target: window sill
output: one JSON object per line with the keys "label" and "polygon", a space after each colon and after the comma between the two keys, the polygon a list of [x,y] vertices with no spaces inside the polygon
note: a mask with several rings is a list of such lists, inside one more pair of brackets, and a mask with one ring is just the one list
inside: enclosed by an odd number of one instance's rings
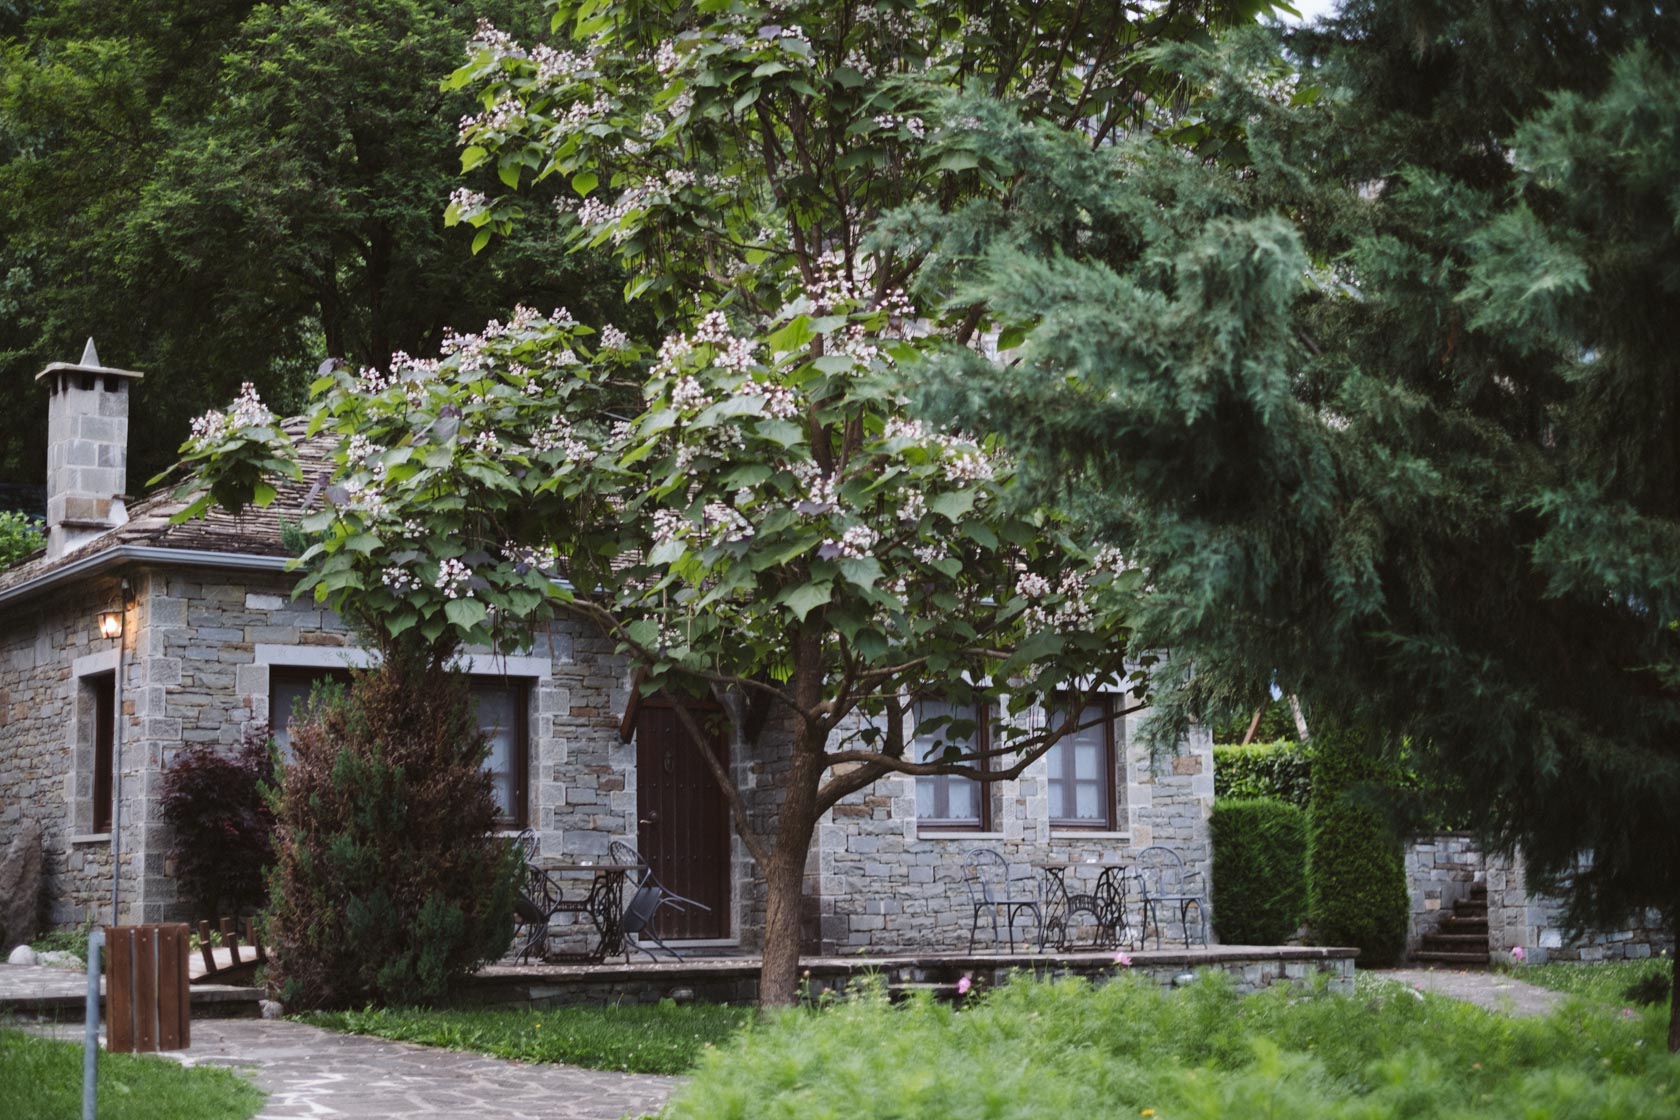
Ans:
{"label": "window sill", "polygon": [[917,836],[919,840],[1003,840],[1007,837],[1001,832],[991,832],[919,828]]}
{"label": "window sill", "polygon": [[1050,836],[1052,840],[1120,840],[1129,842],[1131,838],[1128,832],[1108,830],[1087,830],[1067,828],[1057,828],[1051,830]]}
{"label": "window sill", "polygon": [[69,838],[69,844],[76,845],[109,843],[111,839],[111,832],[102,832],[98,833],[72,834]]}

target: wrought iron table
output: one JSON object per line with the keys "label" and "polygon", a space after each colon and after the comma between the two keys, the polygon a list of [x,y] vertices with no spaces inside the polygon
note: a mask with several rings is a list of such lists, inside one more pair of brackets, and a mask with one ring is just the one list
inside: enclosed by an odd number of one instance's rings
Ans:
{"label": "wrought iron table", "polygon": [[560,898],[553,903],[552,914],[568,913],[587,917],[598,935],[592,948],[582,952],[544,953],[544,960],[556,963],[600,963],[608,957],[623,952],[623,892],[626,876],[639,868],[629,864],[576,862],[547,865],[546,871],[562,875],[590,874],[589,889],[580,895],[574,890],[562,890]]}
{"label": "wrought iron table", "polygon": [[[1030,865],[1043,873],[1044,921],[1040,945],[1052,944],[1063,951],[1071,948],[1075,914],[1088,913],[1095,931],[1092,949],[1130,948],[1140,941],[1129,921],[1126,908],[1128,885],[1135,875],[1126,865],[1068,860],[1043,860]],[[1100,868],[1097,880],[1089,892],[1074,893],[1069,890],[1066,877],[1069,868]]]}

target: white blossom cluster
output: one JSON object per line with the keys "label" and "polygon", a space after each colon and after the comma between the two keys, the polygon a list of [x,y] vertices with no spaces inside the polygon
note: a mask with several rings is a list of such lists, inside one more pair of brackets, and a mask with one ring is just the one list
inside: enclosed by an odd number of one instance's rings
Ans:
{"label": "white blossom cluster", "polygon": [[388,566],[382,572],[382,582],[386,588],[399,595],[407,594],[419,590],[421,585],[419,578],[400,566]]}
{"label": "white blossom cluster", "polygon": [[482,209],[487,205],[487,196],[482,192],[463,187],[455,189],[451,194],[449,202],[464,216]]}
{"label": "white blossom cluster", "polygon": [[655,511],[653,519],[653,539],[657,545],[676,539],[687,525],[681,513],[670,509],[660,509]]}
{"label": "white blossom cluster", "polygon": [[470,142],[484,132],[508,132],[525,121],[525,113],[523,105],[517,98],[510,95],[498,98],[490,107],[479,113],[462,116],[458,123],[458,142],[464,144]]}
{"label": "white blossom cluster", "polygon": [[859,48],[854,48],[847,53],[842,61],[842,65],[855,71],[864,77],[873,77],[876,73],[876,68],[872,60]]}
{"label": "white blossom cluster", "polygon": [[362,514],[368,521],[376,521],[388,516],[388,505],[383,494],[376,485],[370,486],[366,480],[357,477],[353,477],[344,481],[342,485],[349,496],[346,508]]}
{"label": "white blossom cluster", "polygon": [[901,116],[893,114],[883,114],[873,118],[875,124],[884,130],[897,131],[901,126],[914,140],[926,139],[927,131],[925,123],[919,116]]}
{"label": "white blossom cluster", "polygon": [[473,597],[469,584],[473,574],[471,568],[459,559],[449,558],[441,562],[435,587],[449,599]]}
{"label": "white blossom cluster", "polygon": [[510,540],[503,542],[502,553],[511,563],[533,569],[543,569],[552,557],[552,549],[547,550],[519,544]]}
{"label": "white blossom cluster", "polygon": [[879,534],[867,525],[855,525],[845,529],[838,540],[831,538],[824,541],[824,547],[836,547],[841,556],[858,558],[870,556],[879,540]]}
{"label": "white blossom cluster", "polygon": [[[1030,630],[1075,630],[1088,626],[1094,614],[1084,574],[1075,569],[1065,572],[1054,588],[1049,579],[1036,573],[1023,573],[1017,578],[1016,593],[1031,601],[1022,615]],[[1053,606],[1047,601],[1053,598],[1061,600]]]}
{"label": "white blossom cluster", "polygon": [[490,20],[481,18],[477,22],[473,33],[469,39],[466,48],[467,55],[471,58],[486,52],[498,58],[510,57],[519,58],[527,58],[526,51],[507,33],[497,28]]}
{"label": "white blossom cluster", "polygon": [[655,55],[655,65],[657,72],[663,75],[667,75],[675,71],[680,65],[683,58],[676,49],[674,42],[667,40],[660,44]]}
{"label": "white blossom cluster", "polygon": [[696,411],[708,407],[712,402],[710,396],[696,377],[683,375],[676,383],[671,392],[671,402],[674,407],[686,411]]}
{"label": "white blossom cluster", "polygon": [[495,431],[488,429],[484,429],[475,434],[471,445],[474,450],[484,455],[494,457],[501,453],[502,447],[499,437]]}
{"label": "white blossom cluster", "polygon": [[192,421],[190,428],[192,440],[201,448],[219,443],[229,435],[243,428],[273,425],[275,416],[262,402],[252,382],[244,382],[238,396],[228,411],[210,410]]}
{"label": "white blossom cluster", "polygon": [[958,485],[989,480],[995,477],[995,461],[975,444],[959,437],[929,431],[920,421],[889,418],[884,426],[882,439],[887,440],[904,439],[941,450],[942,472],[947,482]]}
{"label": "white blossom cluster", "polygon": [[902,522],[908,524],[919,523],[926,514],[925,497],[919,489],[910,492],[898,512],[898,519]]}
{"label": "white blossom cluster", "polygon": [[798,507],[806,504],[815,507],[808,515],[825,512],[837,506],[838,500],[836,479],[823,475],[819,466],[813,462],[805,461],[792,464],[789,471],[805,493],[792,504],[797,512],[801,512]]}
{"label": "white blossom cluster", "polygon": [[594,458],[594,453],[588,444],[578,437],[569,421],[558,413],[552,416],[547,426],[534,433],[531,438],[533,450],[543,453],[559,450],[568,461],[587,462]]}
{"label": "white blossom cluster", "polygon": [[567,50],[557,50],[547,45],[540,45],[532,50],[530,57],[537,67],[537,82],[539,86],[552,88],[586,77],[594,71],[596,63],[593,55]]}
{"label": "white blossom cluster", "polygon": [[773,418],[787,420],[797,418],[800,414],[800,406],[797,394],[792,388],[784,385],[760,382],[749,378],[736,389],[736,395],[763,397],[765,413]]}
{"label": "white blossom cluster", "polygon": [[703,528],[707,531],[710,544],[735,543],[750,539],[754,534],[755,530],[746,517],[729,505],[719,502],[706,504],[703,510]]}
{"label": "white blossom cluster", "polygon": [[948,542],[943,538],[914,547],[912,551],[918,562],[925,566],[930,566],[939,561],[947,559],[950,555]]}

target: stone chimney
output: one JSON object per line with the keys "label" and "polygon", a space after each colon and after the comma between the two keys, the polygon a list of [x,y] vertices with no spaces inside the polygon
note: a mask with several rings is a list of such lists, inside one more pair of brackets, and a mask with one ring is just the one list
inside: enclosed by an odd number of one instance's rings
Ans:
{"label": "stone chimney", "polygon": [[91,337],[79,363],[51,362],[36,378],[45,381],[49,392],[47,487],[47,557],[52,560],[128,521],[122,497],[125,489],[130,383],[141,378],[140,373],[101,366]]}

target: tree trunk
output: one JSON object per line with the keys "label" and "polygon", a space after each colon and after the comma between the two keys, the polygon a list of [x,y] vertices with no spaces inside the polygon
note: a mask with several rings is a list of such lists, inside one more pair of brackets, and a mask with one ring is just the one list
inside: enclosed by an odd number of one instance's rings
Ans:
{"label": "tree trunk", "polygon": [[[818,795],[824,770],[822,735],[814,723],[801,720],[795,729],[789,770],[783,783],[784,797],[777,811],[775,846],[765,871],[767,903],[759,997],[761,1011],[794,1004],[798,996],[804,870],[820,812]],[[800,712],[813,712],[821,699],[821,639],[809,626],[794,641],[795,667],[792,680],[795,701]]]}
{"label": "tree trunk", "polygon": [[766,870],[767,907],[760,980],[759,999],[761,1010],[795,1004],[798,994],[804,869],[809,844],[797,849],[779,846]]}

